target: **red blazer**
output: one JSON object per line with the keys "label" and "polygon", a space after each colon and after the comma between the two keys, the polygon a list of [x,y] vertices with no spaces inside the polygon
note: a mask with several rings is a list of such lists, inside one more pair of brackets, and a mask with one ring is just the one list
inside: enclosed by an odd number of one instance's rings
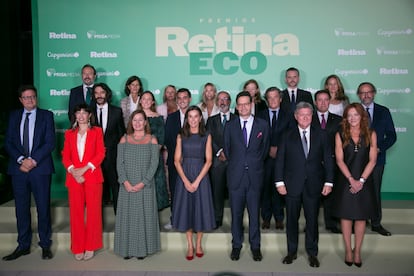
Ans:
{"label": "red blazer", "polygon": [[[102,183],[104,179],[101,168],[101,164],[105,156],[105,151],[102,128],[97,127],[93,127],[88,130],[87,135],[84,155],[82,162],[79,160],[77,148],[77,139],[78,129],[73,130],[71,129],[65,132],[64,146],[62,152],[62,161],[66,171],[71,164],[76,168],[86,166],[90,162],[94,165],[96,169],[92,171],[91,168],[84,173],[85,182],[92,183]],[[66,173],[66,186],[69,187],[73,185],[79,185],[71,173]]]}

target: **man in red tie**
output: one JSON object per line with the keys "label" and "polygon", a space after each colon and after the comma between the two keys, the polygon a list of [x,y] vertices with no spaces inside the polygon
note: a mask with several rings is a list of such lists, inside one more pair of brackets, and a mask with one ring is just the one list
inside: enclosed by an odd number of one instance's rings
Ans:
{"label": "man in red tie", "polygon": [[[313,116],[312,123],[313,127],[324,129],[327,133],[328,138],[328,142],[332,148],[332,152],[334,155],[335,141],[335,135],[339,128],[340,122],[342,121],[342,117],[339,116],[328,111],[331,96],[328,90],[321,90],[316,92],[314,96],[315,102],[316,111]],[[325,229],[333,233],[341,233],[341,231],[338,227],[338,219],[332,216],[331,212],[333,203],[330,195],[322,198],[322,204],[324,208],[324,213]],[[335,161],[335,156],[332,156],[334,161]]]}

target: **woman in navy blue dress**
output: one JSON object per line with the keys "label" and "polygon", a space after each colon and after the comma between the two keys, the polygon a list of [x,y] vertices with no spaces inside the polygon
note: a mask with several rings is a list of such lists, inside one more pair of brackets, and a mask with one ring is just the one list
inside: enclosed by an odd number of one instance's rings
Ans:
{"label": "woman in navy blue dress", "polygon": [[200,108],[196,106],[190,106],[186,112],[184,125],[177,137],[177,144],[175,152],[174,161],[178,175],[176,186],[172,220],[173,227],[179,231],[186,232],[187,244],[188,245],[186,259],[191,261],[194,257],[194,253],[193,232],[196,232],[196,240],[195,255],[200,258],[204,255],[202,247],[202,242],[203,232],[212,230],[215,226],[215,220],[210,181],[208,176],[208,172],[212,162],[212,147],[211,136],[206,132],[204,122]]}

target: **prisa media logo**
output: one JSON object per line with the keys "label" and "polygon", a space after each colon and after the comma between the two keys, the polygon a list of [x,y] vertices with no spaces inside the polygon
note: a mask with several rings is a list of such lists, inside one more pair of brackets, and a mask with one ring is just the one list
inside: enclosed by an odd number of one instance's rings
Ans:
{"label": "prisa media logo", "polygon": [[120,34],[102,34],[98,33],[94,30],[88,30],[86,34],[88,39],[118,39],[120,38]]}
{"label": "prisa media logo", "polygon": [[55,72],[57,71],[53,68],[50,68],[46,69],[46,75],[49,77],[63,77],[61,78],[68,77],[79,77],[80,75],[80,73],[70,72]]}
{"label": "prisa media logo", "polygon": [[58,40],[63,39],[68,39],[70,40],[77,39],[77,38],[76,34],[72,34],[64,32],[59,33],[53,32],[49,32],[49,39],[54,40],[54,39]]}

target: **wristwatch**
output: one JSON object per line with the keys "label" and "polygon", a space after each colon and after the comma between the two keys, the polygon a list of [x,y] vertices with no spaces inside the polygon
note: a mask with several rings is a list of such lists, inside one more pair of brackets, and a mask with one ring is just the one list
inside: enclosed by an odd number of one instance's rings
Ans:
{"label": "wristwatch", "polygon": [[366,179],[362,177],[358,180],[363,184],[366,182]]}

